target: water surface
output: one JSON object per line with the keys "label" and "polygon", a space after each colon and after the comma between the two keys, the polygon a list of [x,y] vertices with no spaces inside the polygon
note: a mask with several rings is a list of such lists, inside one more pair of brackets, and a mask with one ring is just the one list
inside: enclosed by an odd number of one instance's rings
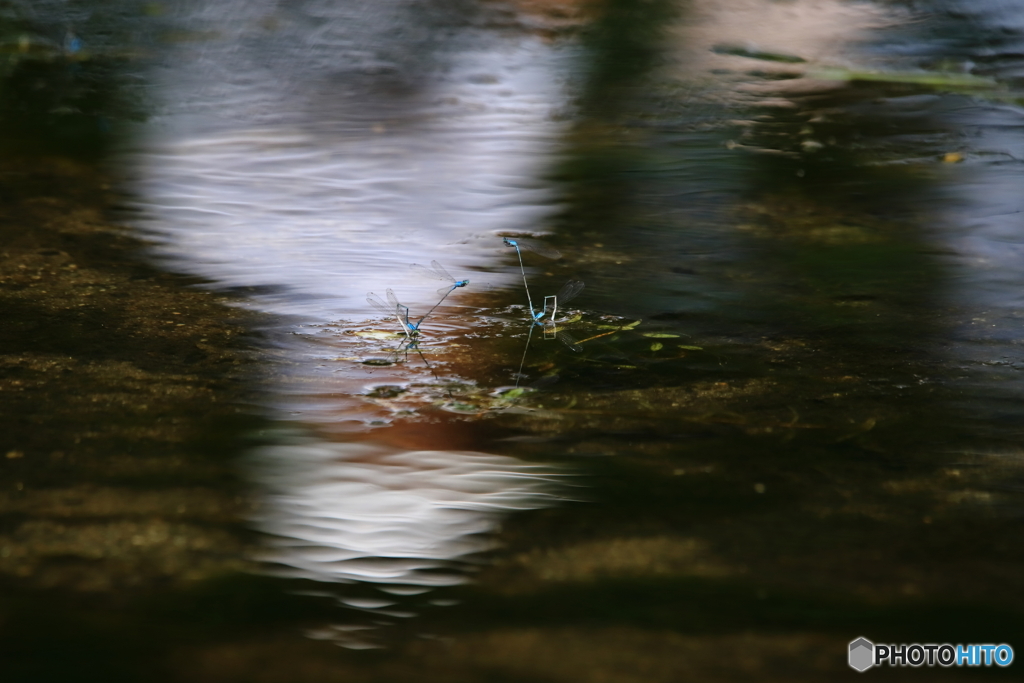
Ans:
{"label": "water surface", "polygon": [[[248,311],[261,376],[241,410],[253,420],[224,438],[241,501],[230,522],[244,529],[219,567],[127,601],[113,625],[84,627],[98,639],[139,628],[128,664],[113,666],[117,649],[103,649],[99,668],[127,678],[147,661],[170,680],[528,680],[831,679],[843,674],[848,641],[1019,643],[1020,381],[1019,19],[1007,3],[692,2],[611,0],[599,8],[527,3],[178,3],[120,20],[132,51],[105,44],[79,67],[119,60],[117,90],[144,102],[145,121],[128,122],[103,110],[118,138],[106,160],[120,181],[121,221],[149,244],[145,258]],[[560,312],[557,329],[577,339],[578,353],[529,323],[519,261],[501,236],[528,237],[562,252],[560,259],[522,253],[534,303],[576,277],[587,289]],[[404,348],[400,327],[365,301],[391,287],[416,320],[441,298],[408,264],[435,260],[469,283],[422,322],[419,346]],[[931,669],[870,674],[968,677],[977,671]],[[90,45],[86,19],[60,18]],[[50,28],[58,51],[68,29]],[[144,52],[133,39],[156,36]]]}

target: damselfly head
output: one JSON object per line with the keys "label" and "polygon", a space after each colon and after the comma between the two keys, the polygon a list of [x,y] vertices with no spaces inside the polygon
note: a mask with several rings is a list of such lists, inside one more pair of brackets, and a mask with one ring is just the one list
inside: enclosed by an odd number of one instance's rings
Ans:
{"label": "damselfly head", "polygon": [[513,247],[520,251],[525,251],[532,252],[549,259],[557,259],[562,257],[561,252],[554,248],[538,242],[532,239],[503,237],[504,244],[509,247]]}

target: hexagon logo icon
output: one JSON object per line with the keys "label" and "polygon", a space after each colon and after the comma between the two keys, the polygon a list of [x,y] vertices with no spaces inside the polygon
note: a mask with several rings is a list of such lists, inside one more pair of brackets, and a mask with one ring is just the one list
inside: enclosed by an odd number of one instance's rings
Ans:
{"label": "hexagon logo icon", "polygon": [[874,644],[861,636],[849,644],[849,666],[859,672],[863,672],[872,667],[874,663],[873,658]]}

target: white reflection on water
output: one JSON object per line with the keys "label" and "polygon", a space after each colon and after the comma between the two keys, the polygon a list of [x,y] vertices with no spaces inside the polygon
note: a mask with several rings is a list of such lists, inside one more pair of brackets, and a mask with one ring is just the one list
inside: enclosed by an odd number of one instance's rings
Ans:
{"label": "white reflection on water", "polygon": [[[142,217],[136,224],[154,237],[158,254],[174,268],[202,276],[218,287],[252,288],[249,305],[287,320],[268,334],[280,361],[273,371],[277,383],[265,401],[272,413],[318,436],[261,448],[254,474],[266,500],[254,524],[269,537],[263,559],[279,574],[330,583],[359,582],[431,587],[461,582],[460,561],[488,547],[488,535],[504,514],[545,504],[552,481],[546,470],[503,456],[452,450],[404,450],[330,440],[339,423],[362,425],[381,419],[380,412],[361,397],[367,386],[432,381],[407,365],[373,369],[352,361],[351,331],[380,316],[365,303],[366,291],[394,288],[415,314],[436,301],[436,284],[413,275],[407,265],[437,258],[461,278],[483,269],[490,284],[516,283],[517,271],[497,232],[534,232],[557,208],[557,198],[544,179],[564,125],[558,118],[568,98],[558,77],[568,54],[524,33],[474,25],[467,8],[389,0],[372,3],[256,3],[232,2],[183,4],[176,18],[186,32],[211,38],[172,47],[153,77],[162,106],[130,155]],[[474,326],[454,316],[444,324],[449,339],[456,339]],[[471,296],[459,291],[448,310]]]}
{"label": "white reflection on water", "polygon": [[[542,230],[543,221],[558,209],[558,200],[545,179],[564,124],[555,120],[567,96],[553,75],[564,66],[564,55],[532,38],[496,36],[490,44],[469,46],[446,57],[444,72],[422,75],[415,98],[370,90],[356,112],[341,96],[329,108],[321,91],[281,102],[280,120],[254,125],[246,119],[247,100],[225,86],[220,90],[223,106],[217,113],[196,108],[188,94],[208,59],[238,59],[231,53],[187,53],[182,59],[189,67],[178,82],[176,70],[162,77],[169,114],[145,132],[145,146],[133,154],[144,217],[135,223],[153,236],[159,254],[177,268],[204,276],[221,286],[262,288],[255,302],[263,310],[316,322],[369,314],[364,293],[392,286],[411,307],[428,305],[436,289],[408,270],[408,264],[439,258],[449,270],[473,277],[473,270],[499,270],[482,278],[493,285],[516,283],[498,233]],[[253,90],[296,89],[299,74],[286,73],[271,81],[247,82]],[[309,90],[342,89],[337,82],[308,81]]]}
{"label": "white reflection on water", "polygon": [[453,562],[491,548],[490,536],[501,517],[509,512],[539,507],[550,503],[552,469],[527,465],[512,458],[476,452],[436,451],[396,451],[370,445],[311,442],[267,447],[257,453],[267,496],[267,512],[256,519],[260,528],[273,536],[265,560],[277,564],[281,575],[327,582],[363,582],[427,586],[452,585],[464,581]]}

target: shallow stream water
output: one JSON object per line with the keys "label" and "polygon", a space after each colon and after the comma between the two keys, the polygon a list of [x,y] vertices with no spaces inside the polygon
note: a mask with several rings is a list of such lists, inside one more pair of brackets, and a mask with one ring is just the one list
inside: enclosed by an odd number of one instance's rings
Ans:
{"label": "shallow stream water", "polygon": [[[128,420],[140,439],[111,444],[132,459],[159,420],[196,426],[203,453],[183,442],[174,476],[84,473],[90,488],[63,499],[56,476],[10,472],[0,567],[12,579],[2,629],[33,616],[8,651],[27,680],[63,679],[83,656],[94,680],[285,681],[528,681],[829,680],[848,675],[848,642],[1006,643],[1023,649],[1020,526],[1024,477],[1022,363],[1022,3],[783,0],[550,2],[176,2],[110,7],[41,3],[9,9],[7,82],[41,98],[42,120],[9,105],[4,119],[46,139],[45,160],[89,139],[88,162],[111,176],[115,220],[146,246],[136,257],[244,310],[252,370],[241,379],[214,366],[195,371],[242,420],[189,408]],[[129,577],[69,581],[50,565],[75,565],[75,577],[102,573],[113,551],[88,554],[84,528],[113,538],[97,490],[156,500],[202,486],[216,512],[138,502],[129,543],[141,549]],[[950,679],[1014,673],[1013,667],[885,669],[869,675]],[[366,298],[391,290],[420,326],[414,343]],[[532,325],[530,310],[573,278],[587,287],[544,325]],[[409,264],[435,261],[467,284],[445,297]],[[16,443],[31,427],[12,423],[7,467],[32,459]],[[4,337],[9,349],[32,348],[34,326],[27,322]],[[503,237],[534,241],[520,260]],[[88,612],[108,599],[117,605],[105,621]],[[159,547],[181,545],[172,563]],[[27,494],[61,502],[31,506]]]}

